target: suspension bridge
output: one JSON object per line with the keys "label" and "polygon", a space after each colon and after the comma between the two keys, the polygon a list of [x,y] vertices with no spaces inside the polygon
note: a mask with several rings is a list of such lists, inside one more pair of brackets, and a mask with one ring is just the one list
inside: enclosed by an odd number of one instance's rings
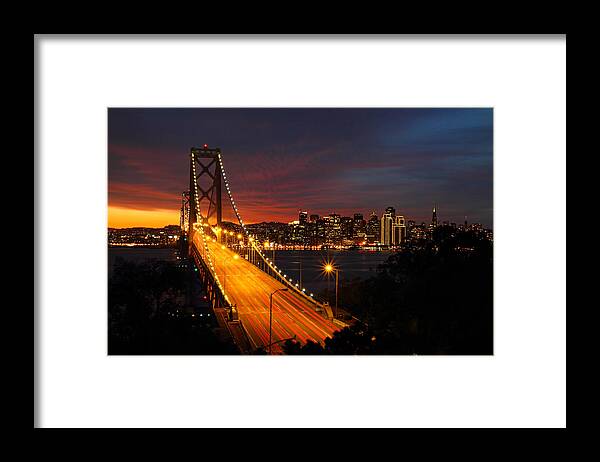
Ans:
{"label": "suspension bridge", "polygon": [[[230,184],[225,171],[221,149],[204,146],[190,149],[189,191],[183,192],[180,222],[185,251],[194,269],[192,277],[198,277],[220,325],[226,327],[242,353],[251,353],[260,348],[273,353],[281,353],[283,342],[293,339],[303,344],[310,340],[322,344],[345,324],[334,318],[328,303],[318,300],[307,288],[303,287],[267,256],[264,243],[249,233],[234,199]],[[222,198],[223,186],[238,223],[239,234],[222,227]]]}

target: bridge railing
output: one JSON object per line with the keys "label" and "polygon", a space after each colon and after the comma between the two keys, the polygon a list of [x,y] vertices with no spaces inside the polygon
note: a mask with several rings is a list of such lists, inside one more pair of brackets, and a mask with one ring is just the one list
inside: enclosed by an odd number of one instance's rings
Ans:
{"label": "bridge railing", "polygon": [[[196,245],[193,244],[193,238],[192,241],[192,246],[191,256],[197,264],[201,265],[204,272],[209,275],[214,280],[214,274],[206,263]],[[227,327],[231,335],[231,328],[230,321],[240,326],[242,334],[243,334],[248,345],[252,344],[250,336],[242,320],[237,316],[233,319],[227,320]],[[218,288],[220,295],[221,303],[230,315],[237,309],[229,300],[219,284]],[[232,335],[234,341],[243,353],[248,353],[247,351],[243,351],[245,346],[239,345],[236,338]]]}
{"label": "bridge railing", "polygon": [[[318,300],[312,295],[306,292],[306,288],[301,288],[299,285],[292,282],[292,278],[289,279],[285,277],[282,269],[277,267],[270,259],[265,256],[254,239],[251,243],[252,247],[260,256],[265,264],[265,268],[263,271],[267,274],[283,283],[290,289],[307,301],[315,306],[319,309],[327,313],[326,307],[324,303]],[[270,272],[264,270],[269,267]]]}
{"label": "bridge railing", "polygon": [[[211,268],[207,264],[200,251],[195,244],[193,238],[191,247],[192,249],[192,255],[197,264],[202,265],[202,268],[205,273],[210,275],[211,279],[216,283],[215,275]],[[215,284],[218,290],[223,303],[227,309],[232,310],[232,305],[227,296],[224,292],[222,286],[219,284]]]}

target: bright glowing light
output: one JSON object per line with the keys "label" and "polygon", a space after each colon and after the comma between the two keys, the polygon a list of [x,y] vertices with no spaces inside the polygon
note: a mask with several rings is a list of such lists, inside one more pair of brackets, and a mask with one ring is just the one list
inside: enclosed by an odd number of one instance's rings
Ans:
{"label": "bright glowing light", "polygon": [[333,271],[334,268],[333,267],[331,264],[326,264],[324,268],[325,271],[329,273],[329,272]]}
{"label": "bright glowing light", "polygon": [[233,258],[237,260],[238,258],[239,260],[239,255],[237,254],[235,254]]}
{"label": "bright glowing light", "polygon": [[241,239],[242,237],[241,233],[240,235],[239,233],[237,236],[238,239]]}
{"label": "bright glowing light", "polygon": [[221,245],[221,249],[225,249],[225,245]]}

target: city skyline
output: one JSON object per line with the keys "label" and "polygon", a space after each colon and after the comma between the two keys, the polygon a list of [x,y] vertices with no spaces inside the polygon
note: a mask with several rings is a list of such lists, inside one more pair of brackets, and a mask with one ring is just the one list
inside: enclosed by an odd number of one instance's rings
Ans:
{"label": "city skyline", "polygon": [[[436,207],[432,211],[431,221],[418,223],[409,219],[391,207],[387,207],[381,218],[375,214],[367,216],[361,213],[356,213],[351,216],[343,216],[333,213],[329,215],[321,216],[303,211],[298,211],[298,219],[286,222],[266,222],[246,224],[246,230],[259,244],[275,248],[292,248],[296,250],[314,250],[332,246],[337,249],[373,249],[378,250],[423,247],[435,239],[438,227],[447,228],[441,233],[447,236],[455,236],[459,233],[469,232],[480,238],[492,240],[493,230],[484,228],[480,223],[458,223],[438,220]],[[182,235],[182,228],[186,226],[186,213],[181,216],[182,222],[178,225],[169,225],[159,228],[143,227],[121,228],[109,228],[108,239],[109,246],[165,246],[170,247],[181,244],[178,240]],[[223,221],[222,226],[227,236],[238,235],[238,240],[244,231],[240,225],[232,222]],[[217,233],[220,228],[216,227]]]}
{"label": "city skyline", "polygon": [[[392,206],[378,208],[381,212],[377,214],[377,209],[369,209],[368,211],[356,210],[350,213],[344,214],[333,211],[326,213],[318,213],[306,208],[298,209],[295,215],[277,220],[265,220],[253,222],[247,222],[248,225],[267,223],[274,223],[287,224],[298,220],[298,215],[303,212],[307,212],[309,217],[315,215],[321,218],[334,215],[338,215],[343,218],[351,218],[358,214],[362,215],[365,220],[368,220],[372,213],[375,213],[379,220],[385,213],[385,209],[392,208],[396,208]],[[171,226],[180,226],[175,222],[175,218],[178,222],[180,210],[178,210],[173,222],[169,223],[161,224],[157,226],[140,224],[139,225],[123,226],[108,226],[108,228],[120,229],[131,228],[161,228]],[[417,224],[427,224],[432,222],[432,216],[433,208],[436,208],[436,216],[439,210],[436,203],[429,211],[429,218],[425,218],[421,220],[417,220],[409,216],[402,213],[402,210],[398,210],[398,214],[402,215],[408,221],[413,221]],[[467,222],[472,223],[483,224],[479,222],[469,220],[468,216],[463,216],[461,220],[454,221],[447,219],[442,215],[442,219],[439,219],[440,222],[445,222],[457,224]],[[223,220],[224,222],[235,223],[235,217],[228,217],[232,219]],[[489,230],[493,227],[487,227]]]}
{"label": "city skyline", "polygon": [[[392,206],[417,223],[428,222],[434,203],[445,221],[463,223],[465,215],[470,222],[478,222],[489,228],[493,227],[492,200],[492,109],[109,109],[108,159],[109,163],[109,227],[162,226],[177,223],[182,190],[187,189],[186,159],[190,146],[206,143],[221,148],[237,202],[247,223],[287,222],[302,209],[322,216],[335,213],[346,217],[360,212],[367,216],[374,210],[380,217],[386,207]],[[227,212],[222,219],[232,221],[236,219]]]}

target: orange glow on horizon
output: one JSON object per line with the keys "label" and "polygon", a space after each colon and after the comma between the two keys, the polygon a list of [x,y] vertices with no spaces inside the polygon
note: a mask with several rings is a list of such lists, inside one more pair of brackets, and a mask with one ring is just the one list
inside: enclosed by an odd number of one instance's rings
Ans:
{"label": "orange glow on horizon", "polygon": [[169,225],[178,225],[180,219],[179,214],[179,210],[164,209],[148,210],[133,209],[113,206],[108,206],[108,228],[115,228],[146,227],[160,228]]}

